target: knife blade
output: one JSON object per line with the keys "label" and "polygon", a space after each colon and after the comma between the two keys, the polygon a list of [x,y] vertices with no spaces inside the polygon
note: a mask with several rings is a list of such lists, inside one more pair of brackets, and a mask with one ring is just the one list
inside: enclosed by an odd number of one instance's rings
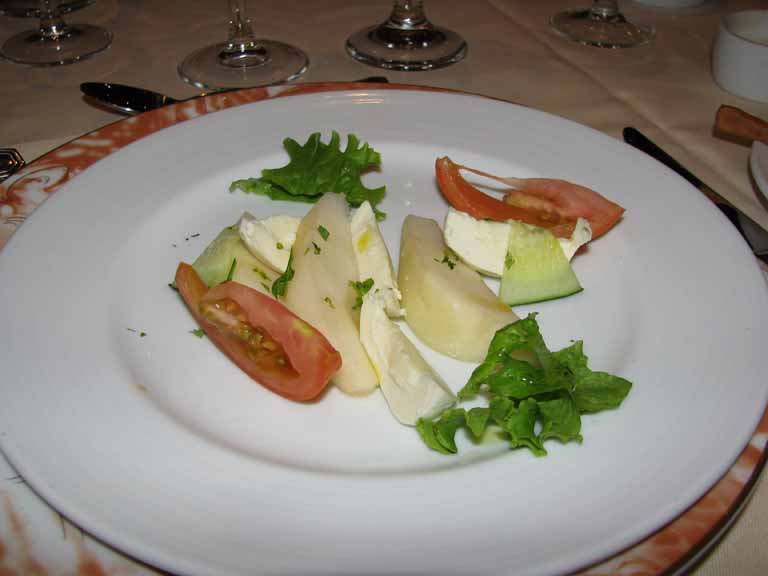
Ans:
{"label": "knife blade", "polygon": [[623,131],[623,139],[629,144],[652,157],[677,173],[702,192],[718,207],[742,235],[756,257],[768,264],[768,232],[750,218],[739,209],[696,176],[661,148],[636,129],[632,127],[625,127]]}

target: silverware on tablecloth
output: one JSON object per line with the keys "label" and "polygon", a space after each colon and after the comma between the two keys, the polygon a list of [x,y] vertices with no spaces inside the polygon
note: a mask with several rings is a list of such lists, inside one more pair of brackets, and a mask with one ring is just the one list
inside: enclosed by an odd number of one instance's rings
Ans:
{"label": "silverware on tablecloth", "polygon": [[0,148],[0,183],[25,165],[25,161],[19,152],[13,148]]}
{"label": "silverware on tablecloth", "polygon": [[728,218],[739,231],[756,256],[768,265],[768,232],[722,196],[711,188],[673,158],[666,152],[633,127],[626,127],[623,131],[623,138],[627,143],[644,152],[665,165],[687,180],[695,187],[704,193]]}
{"label": "silverware on tablecloth", "polygon": [[179,102],[178,100],[166,95],[136,87],[119,84],[95,82],[87,82],[80,85],[81,92],[88,98],[92,99],[113,111],[128,115],[132,115]]}
{"label": "silverware on tablecloth", "polygon": [[[80,84],[80,88],[85,96],[112,110],[122,114],[132,115],[144,112],[175,103],[196,98],[204,94],[181,100],[156,92],[136,87],[112,83],[88,82]],[[384,83],[388,82],[387,78],[382,76],[369,76],[355,81],[355,82],[378,83]]]}

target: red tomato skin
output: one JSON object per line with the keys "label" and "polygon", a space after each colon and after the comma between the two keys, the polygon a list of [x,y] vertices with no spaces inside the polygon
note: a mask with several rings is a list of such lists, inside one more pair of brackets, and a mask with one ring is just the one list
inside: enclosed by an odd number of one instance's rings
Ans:
{"label": "red tomato skin", "polygon": [[[253,379],[273,391],[289,399],[299,401],[309,401],[317,398],[327,386],[332,376],[341,366],[341,356],[321,333],[294,314],[278,301],[246,286],[233,282],[226,282],[209,290],[191,266],[180,262],[176,274],[176,285],[190,311],[211,341],[241,369]],[[219,329],[201,316],[200,307],[202,303],[220,300],[225,298],[234,299],[245,313],[251,325],[265,330],[273,339],[281,344],[294,370],[267,370],[250,358],[241,340]]]}
{"label": "red tomato skin", "polygon": [[539,178],[522,179],[523,184],[519,189],[507,193],[504,198],[505,203],[520,205],[534,202],[542,206],[548,205],[550,210],[556,211],[563,216],[575,220],[580,217],[588,220],[592,231],[592,239],[598,238],[604,234],[620,221],[625,211],[623,207],[609,200],[594,190],[563,180]]}
{"label": "red tomato skin", "polygon": [[442,194],[455,209],[465,212],[478,219],[486,219],[503,222],[509,220],[517,220],[537,226],[549,229],[556,237],[570,237],[575,226],[575,219],[563,218],[559,213],[533,206],[516,206],[489,196],[467,182],[460,174],[460,165],[456,164],[447,157],[441,157],[436,160],[435,168],[438,184]]}

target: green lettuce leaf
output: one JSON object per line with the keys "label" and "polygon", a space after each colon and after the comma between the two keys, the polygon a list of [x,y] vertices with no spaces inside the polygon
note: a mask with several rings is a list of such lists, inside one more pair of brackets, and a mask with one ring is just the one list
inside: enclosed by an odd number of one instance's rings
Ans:
{"label": "green lettuce leaf", "polygon": [[379,167],[381,163],[381,155],[366,143],[362,145],[354,134],[348,134],[346,148],[342,151],[340,147],[340,135],[334,131],[328,144],[321,142],[321,133],[313,133],[303,145],[288,137],[282,142],[290,160],[288,164],[280,168],[262,170],[260,177],[237,180],[230,185],[230,192],[238,189],[244,192],[263,195],[275,200],[284,200],[306,202],[315,202],[325,193],[334,192],[343,194],[351,206],[358,206],[368,199],[380,220],[384,215],[375,208],[383,199],[386,190],[384,186],[372,189],[364,186],[361,181],[361,174],[367,170]]}
{"label": "green lettuce leaf", "polygon": [[435,432],[438,442],[450,453],[457,453],[457,448],[455,441],[455,435],[457,431],[465,422],[465,411],[462,409],[449,409],[444,412],[435,424]]}
{"label": "green lettuce leaf", "polygon": [[538,437],[542,441],[549,439],[556,439],[563,443],[572,441],[581,442],[582,438],[580,434],[581,422],[579,410],[569,392],[563,391],[557,397],[547,400],[539,401],[538,406],[541,422],[541,430]]}
{"label": "green lettuce leaf", "polygon": [[416,428],[425,443],[431,448],[439,452],[446,454],[457,453],[457,448],[455,441],[455,435],[458,429],[465,424],[465,411],[462,409],[450,409],[443,412],[437,420],[432,421],[421,419],[417,420]]}
{"label": "green lettuce leaf", "polygon": [[537,456],[542,456],[547,453],[542,444],[543,440],[546,438],[536,434],[535,428],[539,414],[539,404],[532,398],[528,398],[510,409],[506,415],[505,419],[499,424],[508,437],[509,443],[511,448],[520,448],[524,447],[530,449]]}
{"label": "green lettuce leaf", "polygon": [[486,407],[473,407],[466,413],[465,422],[467,427],[476,439],[480,439],[484,434],[490,415],[490,409]]}
{"label": "green lettuce leaf", "polygon": [[570,371],[574,379],[572,393],[573,399],[580,412],[588,413],[617,408],[628,394],[632,385],[628,380],[603,372],[595,372],[587,367],[588,358],[583,352],[583,343],[579,340],[569,347],[554,353],[556,360]]}
{"label": "green lettuce leaf", "polygon": [[491,425],[503,433],[512,449],[527,448],[536,456],[546,455],[544,441],[581,442],[581,414],[617,408],[628,394],[632,385],[628,380],[607,373],[590,370],[581,340],[555,353],[548,349],[541,335],[535,313],[527,317],[500,329],[491,341],[486,358],[472,373],[467,383],[458,394],[460,402],[483,394],[488,400],[488,407],[476,406],[466,412],[460,408],[449,409],[432,422],[420,420],[417,427],[428,446],[445,454],[456,453],[455,434],[462,427],[468,428],[474,438],[479,439]]}

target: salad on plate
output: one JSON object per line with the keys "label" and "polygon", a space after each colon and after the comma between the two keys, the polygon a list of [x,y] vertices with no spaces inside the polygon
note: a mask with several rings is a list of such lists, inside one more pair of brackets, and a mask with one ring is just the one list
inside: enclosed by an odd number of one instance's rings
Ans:
{"label": "salad on plate", "polygon": [[[366,188],[360,176],[382,164],[379,152],[350,133],[342,151],[340,134],[333,132],[327,144],[314,132],[303,145],[288,137],[283,142],[290,163],[232,183],[229,190],[312,204],[304,216],[243,214],[237,222],[226,225],[192,263],[179,262],[173,284],[204,334],[248,376],[275,393],[299,402],[319,402],[330,385],[351,396],[365,396],[380,390],[397,422],[414,427],[429,448],[445,454],[457,453],[456,433],[463,428],[471,441],[480,442],[492,436],[504,438],[512,448],[527,448],[537,456],[546,455],[545,441],[581,442],[581,415],[619,407],[632,387],[626,379],[590,369],[580,340],[557,352],[548,350],[533,312],[520,319],[511,307],[571,296],[583,289],[570,263],[582,246],[603,235],[620,221],[625,209],[592,190],[560,179],[499,177],[454,162],[446,156],[437,158],[434,167],[438,189],[449,204],[443,222],[411,214],[403,219],[397,268],[377,224],[388,216],[379,208],[387,188]],[[404,324],[425,347],[476,366],[465,386],[455,392],[433,368],[404,330]],[[483,191],[484,186],[470,181],[464,173],[504,186],[501,199]],[[499,278],[497,294],[485,278]]]}

